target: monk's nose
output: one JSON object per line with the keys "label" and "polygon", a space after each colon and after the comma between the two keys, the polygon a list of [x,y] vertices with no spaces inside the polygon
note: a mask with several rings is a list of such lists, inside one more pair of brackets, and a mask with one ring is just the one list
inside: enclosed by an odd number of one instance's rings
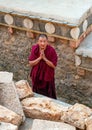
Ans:
{"label": "monk's nose", "polygon": [[44,42],[40,43],[43,45],[44,45]]}

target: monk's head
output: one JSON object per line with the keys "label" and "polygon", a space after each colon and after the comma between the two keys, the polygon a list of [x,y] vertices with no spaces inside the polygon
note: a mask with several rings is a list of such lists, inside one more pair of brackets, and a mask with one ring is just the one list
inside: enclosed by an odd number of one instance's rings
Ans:
{"label": "monk's head", "polygon": [[47,35],[43,34],[40,34],[38,38],[38,42],[37,42],[41,50],[45,50],[47,45],[48,45],[48,39]]}

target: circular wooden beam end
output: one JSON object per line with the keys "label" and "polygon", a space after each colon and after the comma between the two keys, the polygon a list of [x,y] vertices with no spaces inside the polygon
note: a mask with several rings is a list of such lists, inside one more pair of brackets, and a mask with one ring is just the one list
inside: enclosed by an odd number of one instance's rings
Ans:
{"label": "circular wooden beam end", "polygon": [[46,23],[45,25],[45,29],[47,33],[52,34],[55,32],[55,26],[51,23]]}
{"label": "circular wooden beam end", "polygon": [[76,41],[79,37],[80,33],[80,29],[77,27],[72,29],[71,29],[70,33],[72,38],[74,38]]}
{"label": "circular wooden beam end", "polygon": [[24,28],[25,27],[29,29],[31,29],[33,26],[33,21],[27,18],[26,17],[23,21]]}
{"label": "circular wooden beam end", "polygon": [[6,14],[4,17],[5,22],[9,25],[13,24],[13,20],[14,21],[12,16],[10,14]]}
{"label": "circular wooden beam end", "polygon": [[87,30],[88,22],[86,19],[83,23],[83,31],[85,32]]}

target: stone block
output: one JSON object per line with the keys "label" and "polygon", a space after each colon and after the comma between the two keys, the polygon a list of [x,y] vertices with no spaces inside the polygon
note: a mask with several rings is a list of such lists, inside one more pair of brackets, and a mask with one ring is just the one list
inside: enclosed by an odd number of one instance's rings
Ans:
{"label": "stone block", "polygon": [[86,130],[92,130],[92,115],[85,120],[86,126]]}
{"label": "stone block", "polygon": [[75,127],[65,123],[59,122],[50,121],[44,120],[35,119],[33,122],[32,128],[28,130],[76,130],[76,128]]}
{"label": "stone block", "polygon": [[69,41],[69,44],[71,48],[76,48],[80,45],[81,41],[79,38],[78,40],[74,41]]}
{"label": "stone block", "polygon": [[10,110],[5,107],[0,105],[0,122],[4,122],[13,124],[19,126],[20,125],[22,121],[22,117],[14,112]]}
{"label": "stone block", "polygon": [[48,41],[51,42],[55,42],[55,37],[49,36],[48,37]]}
{"label": "stone block", "polygon": [[26,34],[28,38],[30,38],[34,39],[35,38],[35,34],[31,32],[27,31]]}
{"label": "stone block", "polygon": [[91,124],[87,126],[86,130],[92,130],[92,124]]}
{"label": "stone block", "polygon": [[74,126],[80,129],[84,129],[83,130],[86,128],[85,120],[92,114],[92,109],[91,109],[88,107],[82,104],[80,104],[76,103],[75,105],[71,106],[68,110],[68,111],[63,113],[63,116],[61,116],[61,120]]}
{"label": "stone block", "polygon": [[81,76],[84,76],[86,72],[84,69],[78,68],[77,69],[77,74]]}
{"label": "stone block", "polygon": [[14,125],[10,123],[0,122],[0,130],[18,130],[18,126]]}
{"label": "stone block", "polygon": [[21,80],[15,83],[15,84],[17,91],[18,94],[20,99],[22,100],[23,99],[27,97],[32,97],[34,94],[31,87],[27,81],[28,80]]}
{"label": "stone block", "polygon": [[46,97],[30,97],[32,98],[27,98],[23,100],[22,100],[21,104],[22,103],[24,111],[27,117],[29,117],[35,119],[35,118],[37,119],[41,119],[52,120],[56,121],[60,120],[61,114],[62,116],[63,111],[67,111],[68,107],[64,107],[63,105],[60,105],[54,102],[50,99]]}
{"label": "stone block", "polygon": [[13,81],[10,83],[6,83],[0,84],[0,104],[4,106],[13,111],[21,116],[23,121],[25,120],[25,116],[23,111],[22,106],[19,99],[15,85]]}
{"label": "stone block", "polygon": [[0,83],[10,83],[13,79],[13,73],[8,72],[4,71],[0,71]]}

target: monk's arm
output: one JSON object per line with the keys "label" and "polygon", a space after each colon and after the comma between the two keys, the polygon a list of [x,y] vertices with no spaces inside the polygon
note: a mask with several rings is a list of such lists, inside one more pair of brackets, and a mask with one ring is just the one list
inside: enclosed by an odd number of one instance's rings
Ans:
{"label": "monk's arm", "polygon": [[51,68],[55,69],[55,66],[51,61],[46,58],[44,58],[44,60],[48,66],[53,67]]}
{"label": "monk's arm", "polygon": [[38,64],[41,59],[41,57],[38,57],[37,59],[30,61],[29,60],[29,64],[32,66],[36,66],[34,65]]}

